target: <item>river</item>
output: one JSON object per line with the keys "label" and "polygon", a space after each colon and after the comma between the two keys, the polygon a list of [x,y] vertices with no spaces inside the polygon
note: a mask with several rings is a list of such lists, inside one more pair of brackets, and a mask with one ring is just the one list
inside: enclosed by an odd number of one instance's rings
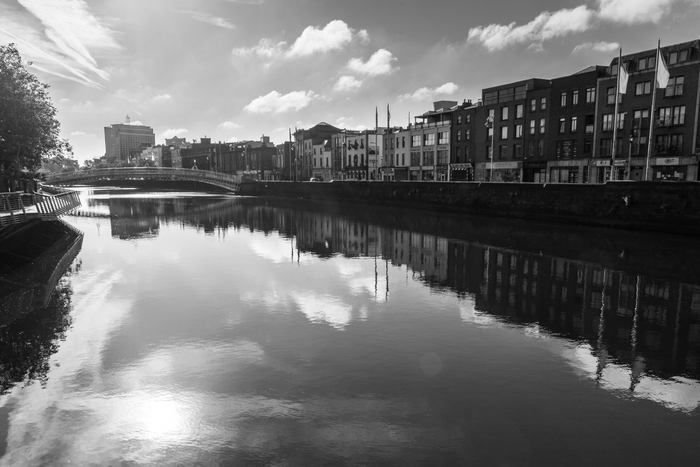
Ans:
{"label": "river", "polygon": [[700,266],[695,239],[630,232],[450,215],[415,210],[354,206],[329,206],[298,200],[269,200],[215,194],[81,187],[82,208],[64,221],[84,234],[65,274],[51,285],[51,299],[0,328],[0,350],[0,368],[5,375],[0,404],[0,466],[256,466],[369,465],[424,466],[619,466],[698,465],[700,424]]}

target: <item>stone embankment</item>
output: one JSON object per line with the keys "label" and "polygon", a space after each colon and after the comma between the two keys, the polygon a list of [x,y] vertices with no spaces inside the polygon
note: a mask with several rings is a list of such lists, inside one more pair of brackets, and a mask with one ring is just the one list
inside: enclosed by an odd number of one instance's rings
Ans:
{"label": "stone embankment", "polygon": [[345,203],[362,203],[370,205],[392,205],[458,213],[485,215],[517,219],[553,221],[562,223],[611,227],[690,235],[700,235],[700,182],[611,182],[604,184],[557,184],[450,182],[374,182],[352,181],[317,182],[278,182],[268,181],[242,185],[242,194],[267,197],[304,198],[330,204]]}

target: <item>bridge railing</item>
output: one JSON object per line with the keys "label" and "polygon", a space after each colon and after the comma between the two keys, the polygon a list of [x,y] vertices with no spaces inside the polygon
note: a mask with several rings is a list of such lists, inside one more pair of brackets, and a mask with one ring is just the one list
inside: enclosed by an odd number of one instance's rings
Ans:
{"label": "bridge railing", "polygon": [[23,192],[6,192],[4,193],[0,193],[0,227],[25,222],[29,219],[22,199]]}
{"label": "bridge railing", "polygon": [[56,194],[49,195],[41,193],[32,193],[32,202],[36,207],[40,217],[43,220],[54,220],[76,208],[81,206],[81,204],[78,193],[74,191],[65,190],[54,187],[43,187],[47,191],[54,191]]}

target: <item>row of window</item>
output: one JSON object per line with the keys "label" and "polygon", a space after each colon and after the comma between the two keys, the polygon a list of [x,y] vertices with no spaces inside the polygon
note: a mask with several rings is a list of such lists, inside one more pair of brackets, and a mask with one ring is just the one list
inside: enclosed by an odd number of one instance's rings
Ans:
{"label": "row of window", "polygon": [[[657,135],[655,138],[655,150],[656,154],[678,154],[682,153],[683,145],[683,134],[677,134]],[[647,151],[647,137],[640,137],[636,139],[633,139],[628,149],[630,155],[645,155]],[[603,138],[600,140],[599,155],[602,157],[610,157],[612,154],[612,138]],[[616,155],[623,155],[623,138],[617,138],[616,147],[615,151]]]}
{"label": "row of window", "polygon": [[[579,89],[571,90],[571,99],[569,103],[569,95],[568,91],[562,91],[560,94],[560,107],[565,107],[569,105],[575,106],[579,104]],[[596,91],[594,87],[586,88],[585,103],[590,104],[595,102]]]}
{"label": "row of window", "polygon": [[[686,106],[674,106],[672,107],[663,107],[658,109],[658,116],[656,125],[660,127],[665,127],[677,125],[685,125]],[[649,119],[649,108],[642,110],[634,110],[633,115],[632,128],[639,128],[644,126],[644,119]],[[613,114],[604,114],[602,120],[602,131],[613,131]],[[619,112],[617,119],[617,129],[624,129],[624,121],[628,112]]]}
{"label": "row of window", "polygon": [[[411,166],[427,166],[436,165],[436,151],[423,151],[422,153],[418,151],[412,151],[410,154],[410,160]],[[437,165],[449,165],[449,150],[437,150]],[[402,162],[404,162],[403,155],[402,156]],[[397,156],[397,165],[398,163],[398,154]]]}

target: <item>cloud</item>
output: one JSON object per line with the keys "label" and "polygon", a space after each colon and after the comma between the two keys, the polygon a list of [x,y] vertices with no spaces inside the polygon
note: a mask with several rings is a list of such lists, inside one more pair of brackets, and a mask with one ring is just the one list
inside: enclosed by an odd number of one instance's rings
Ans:
{"label": "cloud", "polygon": [[591,50],[591,51],[602,52],[608,53],[620,49],[620,44],[616,42],[606,42],[600,41],[602,42],[591,43],[593,42],[586,42],[578,45],[574,48],[572,53],[576,53],[583,52]]}
{"label": "cloud", "polygon": [[288,112],[294,110],[299,110],[308,106],[313,99],[319,96],[312,91],[294,91],[283,95],[274,90],[266,95],[258,97],[245,106],[244,110],[253,113]]}
{"label": "cloud", "polygon": [[226,121],[218,125],[219,128],[222,128],[228,130],[237,129],[242,128],[242,125],[230,121]]}
{"label": "cloud", "polygon": [[341,49],[356,37],[362,43],[367,43],[369,36],[366,30],[361,30],[357,32],[351,28],[343,20],[332,20],[323,28],[312,26],[307,26],[290,47],[286,41],[277,41],[267,38],[261,39],[257,45],[250,47],[237,47],[232,50],[232,55],[238,57],[250,57],[255,56],[260,58],[271,59],[279,57],[290,59],[306,56],[316,53],[325,53]]}
{"label": "cloud", "polygon": [[89,12],[87,3],[81,0],[65,0],[61,2],[50,0],[18,0],[19,4],[41,24],[41,28],[33,28],[26,26],[32,22],[23,17],[13,19],[14,10],[3,11],[3,17],[0,21],[0,31],[21,45],[26,46],[25,59],[35,62],[36,68],[50,74],[75,81],[88,86],[103,89],[101,82],[110,80],[108,72],[100,68],[92,54],[92,50],[109,51],[121,48],[114,38],[114,34]]}
{"label": "cloud", "polygon": [[82,136],[86,135],[86,133],[81,131],[74,131],[69,134],[72,136]]}
{"label": "cloud", "polygon": [[164,94],[158,95],[152,98],[152,101],[155,102],[163,102],[167,101],[171,99],[171,97],[168,93]]}
{"label": "cloud", "polygon": [[688,1],[698,4],[697,0],[597,0],[598,9],[591,9],[584,5],[569,9],[563,9],[553,12],[543,11],[534,20],[518,27],[515,22],[508,24],[495,24],[474,27],[469,30],[467,43],[478,44],[490,51],[496,51],[518,44],[529,44],[529,48],[536,51],[542,51],[542,42],[555,38],[586,31],[596,28],[601,22],[629,24],[659,23],[661,19],[672,11],[674,5]]}
{"label": "cloud", "polygon": [[163,132],[161,136],[163,139],[168,138],[168,139],[177,136],[177,137],[181,137],[189,132],[187,131],[189,130],[182,128],[178,128],[180,129],[168,129],[164,132]]}
{"label": "cloud", "polygon": [[235,137],[232,137],[230,138],[225,142],[230,143],[234,143],[239,141],[239,139]]}
{"label": "cloud", "polygon": [[269,59],[277,57],[283,54],[287,43],[283,41],[281,42],[275,43],[270,39],[262,38],[257,45],[249,48],[243,47],[234,48],[232,51],[232,55],[240,57],[246,57],[255,56]]}
{"label": "cloud", "polygon": [[392,62],[397,60],[391,53],[385,49],[379,49],[365,62],[358,58],[351,59],[348,63],[348,67],[353,71],[371,76],[384,75],[392,73],[396,69],[392,68]]}
{"label": "cloud", "polygon": [[219,27],[232,30],[236,28],[234,25],[228,21],[222,18],[211,15],[207,13],[200,12],[194,11],[184,10],[182,11],[178,11],[178,13],[189,15],[192,19]]}
{"label": "cloud", "polygon": [[598,0],[599,5],[598,16],[600,19],[617,23],[629,24],[648,23],[646,22],[658,23],[662,17],[669,13],[673,4],[680,2],[676,0]]}
{"label": "cloud", "polygon": [[352,40],[352,31],[344,21],[340,20],[333,20],[326,25],[322,30],[312,26],[308,26],[296,40],[287,53],[289,58],[308,55],[318,52],[324,53],[341,48]]}
{"label": "cloud", "polygon": [[469,29],[467,42],[481,45],[490,51],[496,51],[515,44],[532,43],[537,43],[554,38],[585,31],[592,27],[596,12],[583,5],[572,9],[564,9],[553,12],[542,12],[533,20],[523,26],[516,26],[515,22],[506,25],[492,24],[484,27],[480,26]]}
{"label": "cloud", "polygon": [[405,100],[422,101],[431,99],[438,94],[445,94],[450,95],[455,93],[460,88],[455,83],[449,82],[435,88],[422,87],[412,93],[403,94],[399,96],[399,100]]}
{"label": "cloud", "polygon": [[336,83],[333,88],[334,90],[339,91],[354,91],[358,89],[362,85],[363,81],[351,76],[341,76]]}

